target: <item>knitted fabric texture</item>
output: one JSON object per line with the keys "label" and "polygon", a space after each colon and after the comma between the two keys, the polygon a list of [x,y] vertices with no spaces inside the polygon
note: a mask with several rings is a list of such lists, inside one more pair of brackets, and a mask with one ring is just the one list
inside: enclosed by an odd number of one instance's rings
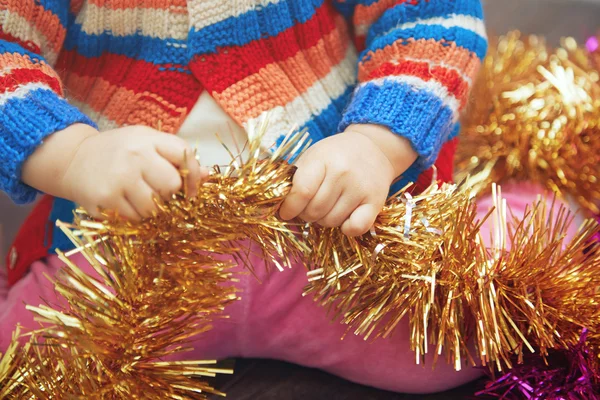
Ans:
{"label": "knitted fabric texture", "polygon": [[198,0],[7,0],[0,2],[0,116],[0,188],[19,203],[33,201],[37,192],[20,181],[22,163],[50,134],[78,122],[96,124],[102,130],[137,124],[158,127],[175,134],[203,90],[207,90],[227,113],[245,128],[254,126],[268,113],[271,125],[262,145],[271,150],[291,128],[307,129],[314,142],[341,131],[350,124],[380,124],[409,139],[420,157],[405,175],[413,180],[436,160],[438,152],[456,130],[458,114],[466,104],[469,89],[487,48],[480,0],[253,0],[245,2]]}

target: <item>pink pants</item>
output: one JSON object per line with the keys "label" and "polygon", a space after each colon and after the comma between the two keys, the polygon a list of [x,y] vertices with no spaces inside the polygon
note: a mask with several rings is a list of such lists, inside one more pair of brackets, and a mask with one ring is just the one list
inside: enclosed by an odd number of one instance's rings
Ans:
{"label": "pink pants", "polygon": [[[480,376],[480,370],[466,367],[460,372],[454,371],[452,366],[440,361],[434,371],[430,366],[415,365],[415,355],[409,348],[409,332],[407,322],[401,323],[391,338],[367,342],[359,337],[349,334],[343,341],[339,340],[345,331],[344,325],[331,322],[324,309],[318,306],[310,299],[300,296],[307,281],[305,269],[301,266],[288,270],[267,275],[261,267],[257,265],[256,270],[262,283],[249,274],[240,274],[239,286],[242,291],[242,300],[234,303],[227,309],[230,319],[217,321],[214,325],[214,329],[198,338],[193,352],[184,354],[190,359],[219,359],[237,357],[278,359],[310,367],[318,368],[352,381],[366,385],[398,392],[424,393],[442,391],[463,384]],[[17,323],[29,328],[36,326],[31,315],[25,308],[25,304],[38,305],[45,299],[52,303],[56,298],[51,283],[44,277],[44,273],[53,276],[62,265],[55,256],[33,263],[28,274],[12,288],[7,288],[5,271],[0,273],[0,352],[5,350],[10,341],[12,332]],[[504,186],[504,195],[515,215],[522,215],[525,205],[534,202],[541,189],[531,185]],[[491,198],[484,198],[479,202],[480,214],[485,214],[491,205]],[[81,256],[77,256],[75,260],[81,267],[87,265]],[[576,231],[573,226],[570,236]]]}

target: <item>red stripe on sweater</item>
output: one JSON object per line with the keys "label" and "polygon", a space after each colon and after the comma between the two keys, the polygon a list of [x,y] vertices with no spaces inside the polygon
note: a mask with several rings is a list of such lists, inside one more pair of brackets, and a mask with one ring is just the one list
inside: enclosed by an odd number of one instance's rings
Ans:
{"label": "red stripe on sweater", "polygon": [[[49,254],[49,249],[52,242],[52,226],[49,219],[54,202],[54,197],[47,196],[43,196],[19,230],[12,247],[6,258],[6,265],[9,266],[8,271],[8,283],[9,287],[18,282],[27,272],[32,263],[41,259]],[[11,254],[13,254],[17,257],[11,261]]]}
{"label": "red stripe on sweater", "polygon": [[[256,73],[267,65],[285,60],[316,45],[322,38],[337,28],[336,18],[341,18],[329,2],[325,2],[322,6],[318,8],[312,18],[302,24],[295,25],[275,36],[253,41],[243,46],[235,46],[219,48],[217,54],[199,55],[193,60],[191,67],[194,73],[210,91],[220,93],[234,84]],[[231,67],[226,70],[222,69],[224,64]]]}
{"label": "red stripe on sweater", "polygon": [[[458,142],[458,138],[454,138],[443,145],[436,161],[434,165],[437,171],[437,181],[443,183],[448,183],[453,182],[454,168],[454,158]],[[427,170],[422,172],[412,189],[411,192],[416,193],[421,193],[431,184],[434,172],[433,167]]]}
{"label": "red stripe on sweater", "polygon": [[400,60],[394,63],[385,63],[368,75],[366,81],[393,76],[401,76],[405,75],[414,76],[426,81],[434,80],[440,83],[447,88],[449,92],[460,102],[462,108],[466,103],[469,89],[469,85],[457,71],[440,66],[436,66],[432,67],[429,62],[414,61],[408,60]]}
{"label": "red stripe on sweater", "polygon": [[27,83],[37,82],[46,84],[55,92],[60,95],[61,91],[61,83],[56,79],[39,70],[31,69],[14,69],[7,74],[0,77],[0,92],[6,93],[15,91],[20,86]]}
{"label": "red stripe on sweater", "polygon": [[6,33],[0,30],[0,40],[4,40],[8,42],[15,43],[27,50],[39,54],[41,53],[40,47],[31,41],[24,41],[12,35]]}
{"label": "red stripe on sweater", "polygon": [[356,48],[359,53],[366,49],[366,36],[355,36],[353,40],[354,44]]}
{"label": "red stripe on sweater", "polygon": [[[87,58],[73,51],[64,51],[55,68],[60,71],[66,71],[80,77],[90,77],[89,83],[93,84],[94,79],[99,77],[113,85],[122,87],[135,93],[142,93],[147,92],[148,88],[152,88],[152,92],[175,106],[191,108],[197,100],[197,95],[202,89],[201,85],[192,74],[176,70],[171,70],[179,67],[175,65],[158,65],[141,60],[134,60],[125,56],[107,53],[100,58]],[[83,88],[69,88],[76,93],[81,93]],[[67,87],[69,83],[68,76],[65,80]]]}

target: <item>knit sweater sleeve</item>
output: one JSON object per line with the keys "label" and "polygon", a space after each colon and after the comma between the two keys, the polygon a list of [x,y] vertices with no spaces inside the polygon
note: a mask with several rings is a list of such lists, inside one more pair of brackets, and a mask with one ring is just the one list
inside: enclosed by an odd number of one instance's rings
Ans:
{"label": "knit sweater sleeve", "polygon": [[5,0],[0,3],[0,160],[0,189],[6,193],[17,203],[26,203],[35,200],[37,191],[21,181],[21,169],[24,162],[43,141],[45,137],[78,122],[92,124],[86,116],[64,99],[61,81],[51,66],[55,61],[64,41],[69,10],[69,0]]}
{"label": "knit sweater sleeve", "polygon": [[469,90],[487,50],[487,41],[483,19],[482,7],[479,0],[337,0],[337,6],[352,20],[357,46],[362,52],[359,57],[358,74],[358,84],[341,122],[340,131],[352,124],[380,124],[410,140],[419,157],[415,165],[422,171],[433,164],[442,145],[456,132],[458,115],[467,102]]}

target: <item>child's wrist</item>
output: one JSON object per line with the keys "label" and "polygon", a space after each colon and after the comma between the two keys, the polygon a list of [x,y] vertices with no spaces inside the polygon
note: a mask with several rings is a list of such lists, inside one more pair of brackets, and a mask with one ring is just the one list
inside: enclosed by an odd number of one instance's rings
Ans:
{"label": "child's wrist", "polygon": [[74,124],[47,137],[44,141],[26,161],[23,165],[21,178],[24,183],[45,193],[72,200],[70,185],[63,178],[80,146],[87,139],[99,133],[96,129],[86,124]]}
{"label": "child's wrist", "polygon": [[395,177],[402,175],[417,159],[418,155],[411,145],[410,141],[403,137],[394,133],[387,128],[383,126],[371,124],[357,124],[348,126],[345,132],[352,132],[360,134],[370,139],[380,150],[386,157],[392,166]]}

